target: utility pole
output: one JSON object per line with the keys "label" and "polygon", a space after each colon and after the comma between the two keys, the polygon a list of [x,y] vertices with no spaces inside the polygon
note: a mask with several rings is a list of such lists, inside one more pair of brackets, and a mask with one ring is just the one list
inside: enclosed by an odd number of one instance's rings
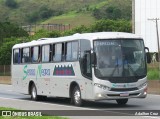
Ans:
{"label": "utility pole", "polygon": [[132,0],[132,33],[135,33],[135,0]]}
{"label": "utility pole", "polygon": [[155,18],[153,19],[147,19],[149,20],[157,22],[156,23],[156,29],[157,39],[158,51],[158,62],[160,62],[160,52],[159,41],[159,37],[158,24],[158,20],[160,20],[159,18]]}

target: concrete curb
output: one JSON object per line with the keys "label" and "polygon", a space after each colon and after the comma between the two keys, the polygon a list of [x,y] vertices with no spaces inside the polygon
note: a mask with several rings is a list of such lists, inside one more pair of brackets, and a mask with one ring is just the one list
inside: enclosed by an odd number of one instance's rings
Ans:
{"label": "concrete curb", "polygon": [[0,84],[9,84],[10,86],[11,82],[11,77],[9,76],[0,76]]}

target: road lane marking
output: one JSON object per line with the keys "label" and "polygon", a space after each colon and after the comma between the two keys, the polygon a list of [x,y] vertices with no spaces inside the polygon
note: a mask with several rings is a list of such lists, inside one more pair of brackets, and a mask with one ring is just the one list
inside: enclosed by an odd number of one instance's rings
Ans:
{"label": "road lane marking", "polygon": [[85,108],[81,107],[77,107],[65,105],[59,104],[52,104],[44,102],[38,102],[30,100],[26,100],[18,99],[12,98],[14,99],[10,98],[0,97],[0,99],[6,100],[10,100],[17,101],[15,100],[23,102],[27,101],[32,102],[39,104],[55,105],[60,106],[62,107],[62,106],[74,108],[78,108],[91,110],[95,110],[96,109]]}
{"label": "road lane marking", "polygon": [[143,117],[155,119],[160,119],[160,117],[149,116],[145,116]]}
{"label": "road lane marking", "polygon": [[[86,108],[80,107],[71,106],[59,104],[53,104],[42,102],[38,102],[30,100],[27,100],[15,99],[8,98],[0,97],[0,99],[4,100],[8,100],[19,101],[23,102],[27,101],[32,102],[39,104],[43,104],[47,105],[45,104],[49,105],[53,105],[61,107],[73,108],[77,109],[82,110],[96,110],[100,111],[109,112],[117,114],[123,114],[127,116],[127,115],[130,116],[131,116],[131,114],[118,112],[114,112],[114,110],[112,111],[97,109]],[[72,110],[71,108],[70,110]],[[63,109],[62,108],[62,110],[63,110]],[[78,111],[79,110],[77,110],[77,111]]]}
{"label": "road lane marking", "polygon": [[5,90],[9,92],[15,92],[12,90]]}

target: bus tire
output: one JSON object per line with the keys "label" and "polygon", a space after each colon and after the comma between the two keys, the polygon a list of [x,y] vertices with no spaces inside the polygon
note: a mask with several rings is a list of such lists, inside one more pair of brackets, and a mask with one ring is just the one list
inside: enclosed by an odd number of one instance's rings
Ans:
{"label": "bus tire", "polygon": [[47,98],[47,96],[39,96],[40,100],[45,101]]}
{"label": "bus tire", "polygon": [[82,106],[81,92],[79,87],[77,86],[75,86],[73,90],[71,99],[73,104],[77,106]]}
{"label": "bus tire", "polygon": [[35,85],[33,84],[31,87],[31,99],[35,101],[39,100],[39,96],[37,94],[37,90]]}
{"label": "bus tire", "polygon": [[128,101],[128,99],[117,99],[116,102],[120,105],[125,105]]}

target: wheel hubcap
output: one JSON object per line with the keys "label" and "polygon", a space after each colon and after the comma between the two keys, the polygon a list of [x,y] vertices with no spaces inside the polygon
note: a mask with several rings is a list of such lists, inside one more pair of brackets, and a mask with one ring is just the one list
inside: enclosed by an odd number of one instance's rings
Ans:
{"label": "wheel hubcap", "polygon": [[78,103],[80,102],[80,92],[77,90],[74,95],[75,102]]}
{"label": "wheel hubcap", "polygon": [[36,96],[36,89],[37,88],[33,87],[32,92],[32,96],[35,100]]}

